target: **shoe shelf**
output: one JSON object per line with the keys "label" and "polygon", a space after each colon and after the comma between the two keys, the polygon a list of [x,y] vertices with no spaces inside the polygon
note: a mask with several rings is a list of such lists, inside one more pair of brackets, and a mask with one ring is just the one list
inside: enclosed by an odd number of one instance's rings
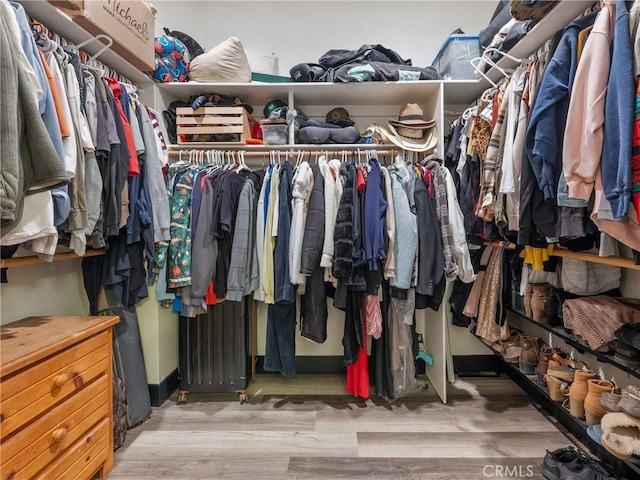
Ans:
{"label": "shoe shelf", "polygon": [[622,364],[616,361],[612,352],[610,353],[601,352],[592,349],[587,345],[577,336],[568,332],[562,327],[554,327],[536,321],[511,308],[507,308],[511,313],[516,316],[549,332],[563,340],[582,354],[587,353],[597,358],[598,361],[609,364],[634,377],[640,379],[640,370],[633,369]]}
{"label": "shoe shelf", "polygon": [[587,426],[585,422],[572,416],[567,408],[550,398],[547,388],[523,373],[513,364],[506,362],[498,353],[494,352],[501,371],[511,378],[518,386],[551,415],[574,437],[600,459],[614,468],[617,475],[630,479],[640,478],[640,468],[629,462],[624,461],[612,455],[587,434]]}

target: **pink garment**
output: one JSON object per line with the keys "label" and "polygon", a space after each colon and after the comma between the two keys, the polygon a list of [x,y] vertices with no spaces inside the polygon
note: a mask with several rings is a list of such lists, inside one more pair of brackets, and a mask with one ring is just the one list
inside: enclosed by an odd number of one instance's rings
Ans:
{"label": "pink garment", "polygon": [[381,337],[382,331],[382,317],[379,299],[377,295],[366,294],[365,299],[365,305],[366,327],[367,325],[366,333],[373,336],[373,338],[378,339]]}
{"label": "pink garment", "polygon": [[632,202],[629,205],[628,222],[625,223],[618,220],[607,220],[598,218],[598,211],[601,201],[605,200],[603,191],[600,168],[598,168],[595,181],[595,198],[593,210],[591,218],[598,228],[600,230],[608,234],[619,241],[635,250],[640,250],[640,224],[638,221],[638,215]]}
{"label": "pink garment", "polygon": [[567,300],[563,304],[563,320],[564,326],[583,338],[592,349],[597,349],[616,339],[614,332],[626,323],[640,323],[640,310],[624,304],[613,298],[605,296],[594,296]]}
{"label": "pink garment", "polygon": [[572,89],[563,145],[563,167],[567,182],[570,198],[589,200],[594,186],[596,171],[600,163],[602,153],[604,136],[603,128],[605,109],[605,102],[611,63],[610,49],[616,17],[615,6],[608,2],[603,2],[602,8],[595,21],[594,26],[585,44],[577,69]]}

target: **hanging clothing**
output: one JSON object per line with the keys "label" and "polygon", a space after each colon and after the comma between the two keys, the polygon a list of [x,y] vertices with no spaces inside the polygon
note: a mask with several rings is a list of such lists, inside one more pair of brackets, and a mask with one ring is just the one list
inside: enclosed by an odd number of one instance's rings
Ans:
{"label": "hanging clothing", "polygon": [[324,280],[324,270],[320,263],[325,235],[325,193],[324,189],[325,185],[320,166],[314,165],[312,169],[313,173],[313,188],[311,192],[303,238],[301,256],[301,273],[306,276],[305,293],[301,300],[300,325],[302,336],[318,343],[323,343],[327,337],[327,323],[328,313]]}
{"label": "hanging clothing", "polygon": [[364,244],[369,270],[378,270],[380,265],[384,265],[386,258],[384,235],[385,233],[384,224],[384,220],[386,216],[387,203],[383,197],[382,188],[382,175],[379,163],[374,159],[370,159],[369,162],[370,169],[367,180],[364,198]]}
{"label": "hanging clothing", "polygon": [[289,253],[289,270],[291,283],[295,285],[303,284],[305,280],[304,276],[300,272],[300,266],[302,251],[302,243],[307,215],[305,211],[305,206],[309,195],[311,191],[311,182],[312,178],[311,169],[307,161],[303,161],[296,169],[293,179],[293,188],[292,192],[293,204],[293,208],[290,237],[289,242],[291,249]]}
{"label": "hanging clothing", "polygon": [[279,194],[277,228],[277,239],[273,254],[274,270],[275,303],[284,302],[295,302],[295,289],[290,279],[288,258],[289,252],[289,246],[292,210],[291,212],[292,189],[291,185],[292,177],[292,168],[289,162],[285,161],[280,170]]}

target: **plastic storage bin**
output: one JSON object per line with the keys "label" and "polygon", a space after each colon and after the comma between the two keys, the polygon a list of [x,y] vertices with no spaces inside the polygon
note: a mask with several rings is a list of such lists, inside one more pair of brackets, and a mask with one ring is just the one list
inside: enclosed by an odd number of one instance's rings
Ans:
{"label": "plastic storage bin", "polygon": [[262,130],[263,142],[268,145],[286,145],[288,142],[288,126],[286,122],[282,123],[278,123],[271,121],[266,121],[262,120],[260,124]]}
{"label": "plastic storage bin", "polygon": [[440,74],[443,79],[475,79],[475,71],[469,60],[481,56],[482,51],[478,35],[464,34],[453,34],[446,40],[432,64]]}

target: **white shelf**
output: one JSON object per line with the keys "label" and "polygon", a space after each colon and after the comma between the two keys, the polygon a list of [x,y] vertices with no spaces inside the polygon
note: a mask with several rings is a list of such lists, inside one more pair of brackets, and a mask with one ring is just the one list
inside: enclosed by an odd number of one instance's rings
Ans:
{"label": "white shelf", "polygon": [[[94,36],[76,23],[66,14],[45,0],[20,0],[28,15],[68,41],[77,44]],[[112,50],[108,49],[97,59],[118,73],[127,78],[139,86],[150,86],[154,81],[148,76]],[[103,44],[99,42],[94,42],[82,48],[87,54],[92,55],[102,48]]]}
{"label": "white shelf", "polygon": [[401,105],[405,103],[424,103],[428,99],[438,95],[442,81],[407,81],[405,82],[324,83],[212,83],[193,82],[157,84],[158,88],[176,98],[186,99],[191,96],[206,93],[217,93],[225,95],[237,95],[245,102],[252,105],[264,105],[271,100],[278,98],[287,101],[289,93],[293,93],[296,105],[326,105],[328,100],[336,105],[365,105],[369,103],[373,105]]}
{"label": "white shelf", "polygon": [[[530,56],[557,32],[561,30],[582,14],[596,2],[592,0],[562,0],[526,35],[508,52],[511,56],[523,59]],[[444,81],[444,90],[445,104],[464,105],[471,103],[492,85],[484,78],[477,80],[462,80]],[[496,64],[503,69],[510,69],[516,67],[518,63],[506,57],[502,57]],[[491,68],[486,74],[494,83],[501,79],[502,73],[495,68]]]}

